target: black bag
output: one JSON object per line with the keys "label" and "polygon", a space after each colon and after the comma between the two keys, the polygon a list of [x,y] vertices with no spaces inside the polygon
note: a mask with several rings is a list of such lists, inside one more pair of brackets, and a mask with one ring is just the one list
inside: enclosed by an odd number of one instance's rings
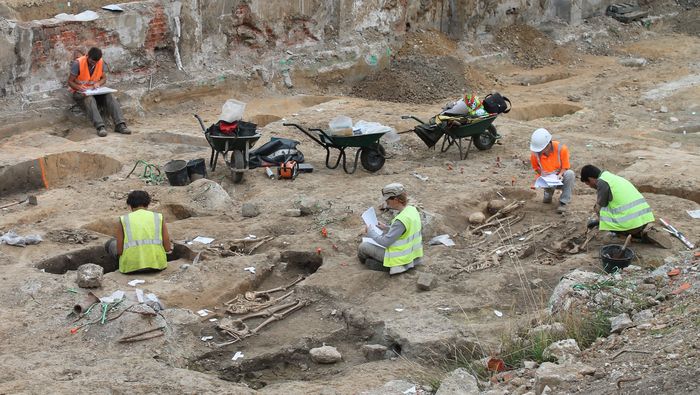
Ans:
{"label": "black bag", "polygon": [[483,100],[482,103],[485,110],[489,113],[494,113],[498,114],[503,113],[508,113],[511,108],[511,102],[507,97],[503,96],[498,93],[488,94]]}
{"label": "black bag", "polygon": [[434,125],[419,125],[414,128],[414,131],[419,138],[425,143],[427,147],[431,148],[443,137],[444,131],[433,124]]}
{"label": "black bag", "polygon": [[243,121],[236,121],[235,132],[224,133],[220,125],[223,121],[219,121],[207,128],[207,133],[213,136],[230,136],[249,137],[255,135],[257,130],[257,124]]}
{"label": "black bag", "polygon": [[272,140],[260,147],[254,150],[249,153],[249,168],[255,168],[268,165],[273,166],[278,166],[282,163],[291,160],[301,163],[304,163],[304,154],[295,148],[300,142],[291,139],[277,138],[279,139]]}

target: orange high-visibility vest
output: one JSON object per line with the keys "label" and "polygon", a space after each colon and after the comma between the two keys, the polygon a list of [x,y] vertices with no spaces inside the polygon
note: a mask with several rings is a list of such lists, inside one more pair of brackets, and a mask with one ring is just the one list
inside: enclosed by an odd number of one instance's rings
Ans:
{"label": "orange high-visibility vest", "polygon": [[539,153],[531,152],[531,163],[534,169],[537,170],[544,174],[558,172],[563,169],[568,169],[570,168],[568,148],[563,144],[557,141],[552,141],[552,152],[546,156]]}
{"label": "orange high-visibility vest", "polygon": [[[80,72],[76,78],[75,82],[84,87],[89,87],[93,85],[97,82],[102,79],[103,75],[103,59],[100,59],[96,64],[92,75],[90,74],[89,69],[88,60],[87,56],[80,56],[77,60],[79,67]],[[75,89],[69,88],[71,92],[75,92]]]}

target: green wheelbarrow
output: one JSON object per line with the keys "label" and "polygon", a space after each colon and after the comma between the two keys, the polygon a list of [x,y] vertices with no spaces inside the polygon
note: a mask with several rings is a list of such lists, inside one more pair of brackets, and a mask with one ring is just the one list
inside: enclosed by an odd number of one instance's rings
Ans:
{"label": "green wheelbarrow", "polygon": [[[370,172],[375,172],[382,168],[386,159],[386,151],[379,142],[381,138],[386,132],[348,136],[332,136],[328,134],[321,129],[315,128],[305,129],[300,125],[293,123],[284,123],[283,126],[294,127],[298,129],[326,150],[326,167],[330,169],[336,169],[342,160],[343,169],[348,174],[352,174],[357,170],[358,159],[364,169]],[[358,148],[354,157],[354,162],[351,169],[347,168],[346,148]],[[338,150],[338,156],[333,164],[331,158],[331,150]],[[315,131],[315,135],[311,133]]]}
{"label": "green wheelbarrow", "polygon": [[[497,132],[496,128],[493,123],[497,117],[497,113],[484,117],[473,117],[445,116],[437,122],[436,117],[432,117],[428,123],[424,122],[417,117],[408,115],[400,117],[403,119],[415,119],[419,124],[413,130],[429,148],[433,148],[442,138],[441,152],[445,152],[454,145],[458,147],[460,160],[466,159],[472,144],[479,150],[489,150],[501,137]],[[468,146],[463,150],[463,139],[469,139]]]}

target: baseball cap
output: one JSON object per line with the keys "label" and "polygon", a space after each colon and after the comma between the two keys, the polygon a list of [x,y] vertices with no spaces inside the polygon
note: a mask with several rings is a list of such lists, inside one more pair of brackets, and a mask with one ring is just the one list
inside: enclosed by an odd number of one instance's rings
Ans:
{"label": "baseball cap", "polygon": [[382,195],[384,200],[386,200],[391,197],[395,197],[400,195],[404,193],[405,189],[403,185],[399,183],[393,183],[386,185],[382,190]]}

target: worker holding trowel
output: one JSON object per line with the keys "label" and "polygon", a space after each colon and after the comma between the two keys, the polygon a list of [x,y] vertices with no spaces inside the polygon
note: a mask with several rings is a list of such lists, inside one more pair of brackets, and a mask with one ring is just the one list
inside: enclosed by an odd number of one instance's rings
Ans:
{"label": "worker holding trowel", "polygon": [[366,231],[369,239],[362,242],[359,247],[358,254],[360,261],[372,270],[383,271],[388,271],[390,275],[400,274],[422,263],[423,250],[421,233],[422,229],[420,215],[417,209],[413,206],[408,205],[408,198],[403,185],[399,183],[393,183],[385,186],[382,190],[382,196],[388,208],[399,212],[392,221],[390,226],[380,223],[376,226],[367,226]]}
{"label": "worker holding trowel", "polygon": [[533,132],[530,143],[531,157],[531,164],[538,177],[535,186],[544,188],[544,192],[543,203],[551,203],[555,189],[562,190],[557,211],[562,214],[567,211],[567,206],[571,200],[575,179],[575,174],[570,168],[569,155],[569,151],[567,146],[557,141],[552,140],[552,136],[549,131],[543,128],[539,128]]}
{"label": "worker holding trowel", "polygon": [[650,206],[642,195],[630,181],[607,171],[602,171],[598,168],[590,164],[584,166],[581,170],[581,181],[597,191],[597,200],[594,209],[597,219],[589,221],[588,228],[598,226],[600,230],[611,231],[620,235],[631,235],[641,241],[659,245],[664,248],[672,248],[670,236],[652,225],[655,219]]}
{"label": "worker holding trowel", "polygon": [[164,270],[167,266],[167,259],[166,254],[172,253],[172,248],[167,227],[162,214],[157,213],[147,210],[151,200],[148,192],[136,190],[129,193],[127,201],[132,213],[121,216],[116,227],[116,239],[109,240],[105,245],[105,249],[111,256],[119,258],[119,272],[126,273],[144,270]]}
{"label": "worker holding trowel", "polygon": [[106,73],[106,65],[102,57],[102,52],[99,48],[91,47],[87,54],[79,57],[71,63],[68,84],[69,90],[72,94],[73,98],[86,112],[88,117],[97,131],[97,136],[104,137],[108,134],[98,106],[104,107],[113,120],[115,126],[114,131],[123,134],[131,134],[123,117],[120,105],[110,92],[101,92],[94,89],[103,88],[107,80]]}

